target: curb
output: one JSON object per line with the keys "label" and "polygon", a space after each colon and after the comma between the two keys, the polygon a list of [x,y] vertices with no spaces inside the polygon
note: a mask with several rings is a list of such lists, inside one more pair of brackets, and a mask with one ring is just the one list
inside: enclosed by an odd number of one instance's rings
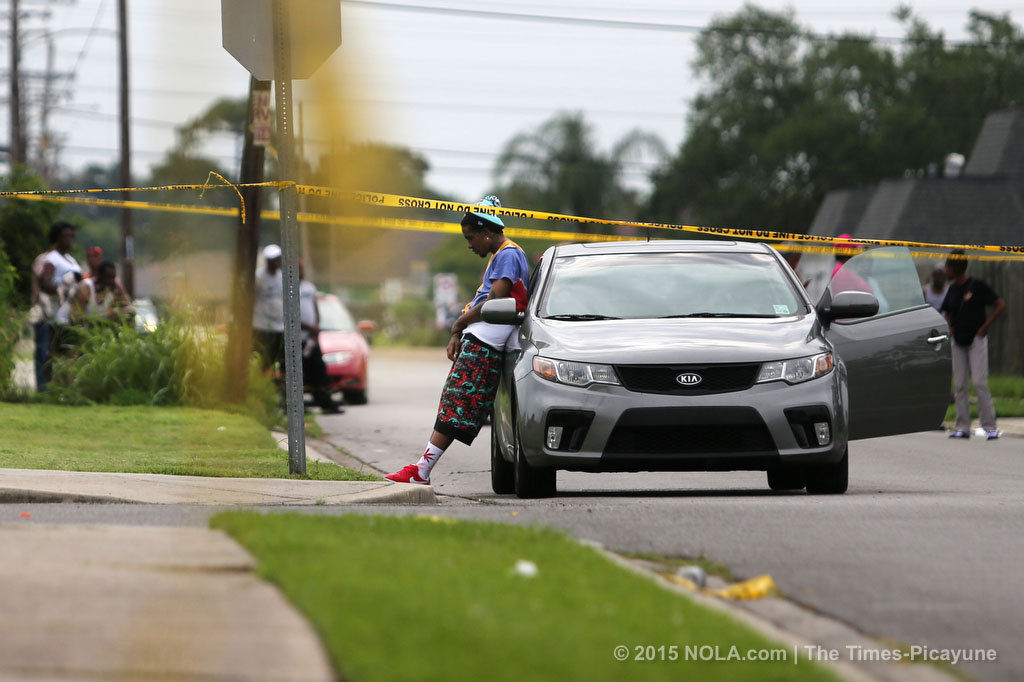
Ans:
{"label": "curb", "polygon": [[[670,590],[714,611],[725,614],[769,639],[793,647],[817,646],[825,648],[841,648],[844,643],[879,649],[890,648],[876,639],[836,619],[811,610],[782,597],[743,602],[719,599],[681,586],[606,548],[601,544],[590,540],[579,540],[582,544],[591,547],[615,564],[650,580],[664,589]],[[958,678],[935,666],[924,663],[907,664],[869,661],[857,662],[846,660],[833,661],[817,660],[818,665],[830,670],[842,679],[852,682],[956,682]]]}
{"label": "curb", "polygon": [[5,487],[0,489],[0,504],[21,504],[44,503],[67,504],[136,504],[137,500],[113,496],[81,494],[70,492],[63,492]]}

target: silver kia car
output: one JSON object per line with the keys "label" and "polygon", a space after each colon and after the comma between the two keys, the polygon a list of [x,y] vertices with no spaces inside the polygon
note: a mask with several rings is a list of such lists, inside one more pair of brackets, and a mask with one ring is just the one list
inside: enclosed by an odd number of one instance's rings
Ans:
{"label": "silver kia car", "polygon": [[521,325],[508,351],[495,404],[491,443],[493,491],[528,498],[555,495],[557,469],[596,472],[764,470],[770,489],[826,494],[844,493],[848,484],[848,441],[938,428],[948,404],[951,368],[946,322],[925,300],[910,253],[905,248],[873,248],[850,259],[817,302],[813,302],[779,252],[765,244],[716,241],[658,241],[563,245],[547,249],[534,273],[526,312],[517,313],[512,298],[485,303],[484,320]]}

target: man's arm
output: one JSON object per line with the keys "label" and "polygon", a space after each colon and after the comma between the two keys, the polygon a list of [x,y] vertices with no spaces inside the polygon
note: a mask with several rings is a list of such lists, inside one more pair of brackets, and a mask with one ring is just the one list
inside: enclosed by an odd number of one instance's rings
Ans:
{"label": "man's arm", "polygon": [[45,262],[42,271],[38,277],[39,285],[41,290],[51,295],[58,295],[58,288],[53,282],[55,271],[53,263]]}
{"label": "man's arm", "polygon": [[980,338],[984,338],[987,334],[987,332],[992,323],[1005,311],[1005,303],[1002,298],[998,298],[995,302],[993,312],[982,326],[978,329],[977,336]]}
{"label": "man's arm", "polygon": [[319,326],[320,318],[318,306],[314,294],[314,303],[313,307],[314,313],[314,323],[311,325],[300,322],[300,326],[301,328],[309,331],[314,337],[319,334]]}

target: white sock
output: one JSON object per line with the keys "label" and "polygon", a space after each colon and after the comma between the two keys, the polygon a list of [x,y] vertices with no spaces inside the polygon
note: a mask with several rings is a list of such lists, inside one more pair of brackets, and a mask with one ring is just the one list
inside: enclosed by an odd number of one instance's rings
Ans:
{"label": "white sock", "polygon": [[418,474],[422,480],[429,480],[430,473],[433,467],[445,450],[428,442],[425,452],[417,462]]}

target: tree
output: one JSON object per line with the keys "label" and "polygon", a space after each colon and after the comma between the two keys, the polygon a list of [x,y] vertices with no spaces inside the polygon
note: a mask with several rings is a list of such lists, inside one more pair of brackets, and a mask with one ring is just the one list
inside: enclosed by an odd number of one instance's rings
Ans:
{"label": "tree", "polygon": [[992,110],[1024,102],[1024,39],[1009,17],[972,11],[967,22],[972,44],[949,46],[941,35],[903,9],[897,12],[907,37],[899,49],[853,34],[822,38],[811,35],[796,23],[791,12],[775,13],[748,5],[734,15],[712,23],[699,35],[694,70],[708,83],[695,101],[689,119],[689,132],[668,168],[654,175],[655,188],[647,208],[647,216],[671,222],[686,221],[730,227],[758,227],[805,232],[827,191],[859,186],[937,166],[950,152],[968,152],[985,116]]}
{"label": "tree", "polygon": [[[13,269],[13,282],[9,289],[10,301],[0,301],[0,306],[9,305],[20,309],[28,305],[31,287],[30,271],[33,260],[47,248],[47,233],[51,224],[56,221],[63,207],[58,203],[12,199],[5,199],[0,204],[0,247],[5,253],[7,262]],[[12,173],[0,181],[0,187],[5,191],[26,191],[47,189],[42,181],[23,167],[15,167]]]}
{"label": "tree", "polygon": [[[214,171],[230,180],[236,180],[238,169],[227,170],[211,157],[204,155],[203,144],[210,134],[226,132],[242,138],[246,118],[246,98],[222,98],[177,129],[177,143],[153,169],[146,183],[155,186],[178,184],[199,184],[206,180],[210,171]],[[151,212],[141,217],[137,231],[137,250],[149,260],[159,260],[171,254],[225,248],[234,236],[232,219],[213,216]],[[219,189],[204,193],[202,205],[235,208],[239,206],[237,195],[229,189]],[[146,196],[147,201],[173,203],[198,203],[198,192],[191,196],[179,191],[171,193],[151,193]]]}
{"label": "tree", "polygon": [[520,133],[507,142],[496,163],[494,174],[504,204],[588,217],[634,217],[638,198],[620,181],[625,162],[646,159],[662,160],[668,155],[661,140],[652,134],[634,130],[617,142],[608,154],[600,152],[594,144],[592,128],[580,113],[559,113],[533,131]]}

